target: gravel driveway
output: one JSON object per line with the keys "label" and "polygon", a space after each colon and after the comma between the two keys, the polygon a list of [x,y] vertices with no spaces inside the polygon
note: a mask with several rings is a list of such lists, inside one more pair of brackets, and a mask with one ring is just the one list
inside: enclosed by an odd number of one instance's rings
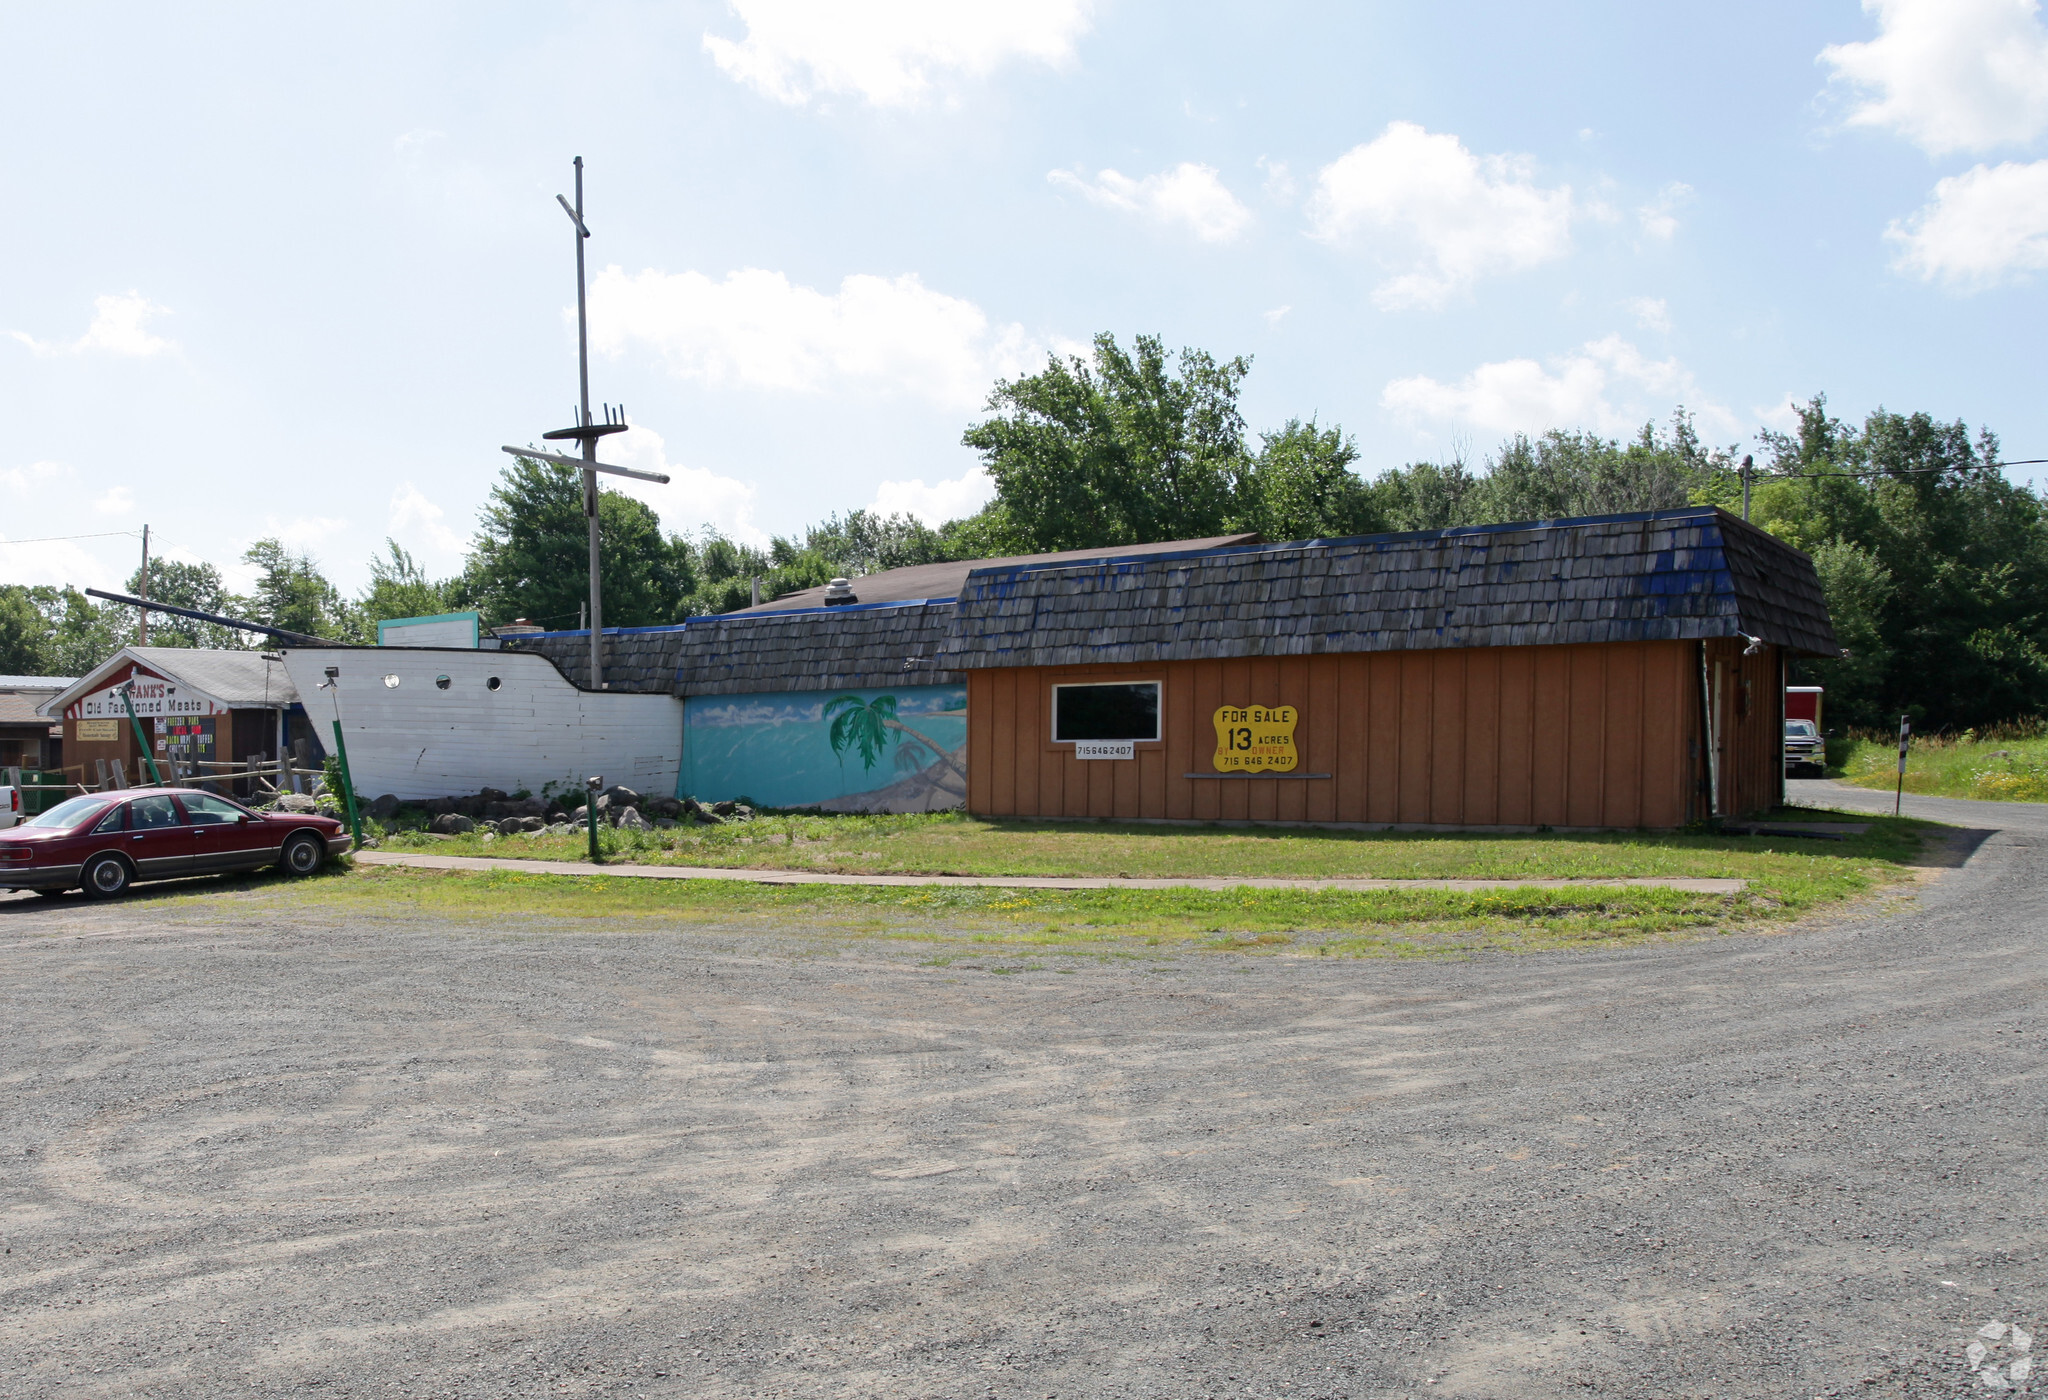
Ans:
{"label": "gravel driveway", "polygon": [[[1965,1395],[1970,1341],[2007,1382],[2022,1331],[2048,1333],[2043,1174],[2048,809],[1908,797],[1908,810],[1979,828],[1971,860],[1903,898],[1792,932],[1620,950],[1411,962],[1184,954],[1001,975],[917,964],[918,949],[807,933],[464,927],[161,899],[111,907],[0,897],[0,1391],[12,1396],[366,1396],[1411,1397]],[[1834,804],[1878,806],[1880,794],[1795,783]]]}

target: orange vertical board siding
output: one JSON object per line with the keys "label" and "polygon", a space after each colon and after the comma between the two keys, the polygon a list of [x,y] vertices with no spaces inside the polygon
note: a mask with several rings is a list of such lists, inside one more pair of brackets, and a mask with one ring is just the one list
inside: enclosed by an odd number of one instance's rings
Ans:
{"label": "orange vertical board siding", "polygon": [[1501,654],[1498,649],[1476,649],[1467,654],[1465,672],[1467,688],[1463,758],[1462,822],[1474,825],[1500,824],[1499,812],[1503,778],[1500,746]]}

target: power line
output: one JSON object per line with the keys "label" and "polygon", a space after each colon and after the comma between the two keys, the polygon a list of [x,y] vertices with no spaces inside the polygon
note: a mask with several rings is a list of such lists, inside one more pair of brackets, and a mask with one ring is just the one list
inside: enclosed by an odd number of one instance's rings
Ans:
{"label": "power line", "polygon": [[86,539],[118,537],[140,538],[140,531],[116,531],[56,537],[43,537],[21,540],[0,538],[0,546],[7,546]]}

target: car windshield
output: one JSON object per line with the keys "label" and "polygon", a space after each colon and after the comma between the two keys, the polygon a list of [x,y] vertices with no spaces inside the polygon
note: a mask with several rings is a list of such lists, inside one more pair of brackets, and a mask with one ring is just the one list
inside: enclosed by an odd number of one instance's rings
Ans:
{"label": "car windshield", "polygon": [[1813,721],[1799,720],[1788,720],[1785,725],[1785,731],[1788,737],[1815,737],[1816,729]]}
{"label": "car windshield", "polygon": [[92,796],[80,796],[68,799],[27,821],[24,825],[38,827],[68,828],[83,824],[87,820],[103,811],[107,803],[106,799]]}

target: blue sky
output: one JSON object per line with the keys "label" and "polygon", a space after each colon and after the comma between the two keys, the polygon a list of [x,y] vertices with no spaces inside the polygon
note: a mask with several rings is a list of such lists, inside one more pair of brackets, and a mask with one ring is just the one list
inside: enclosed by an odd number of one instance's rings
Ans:
{"label": "blue sky", "polygon": [[1853,418],[1880,404],[1993,427],[2012,458],[2048,456],[2036,346],[2048,252],[2048,36],[2034,0],[1874,0],[1869,5],[1387,4],[713,0],[709,2],[310,7],[11,5],[0,324],[0,581],[113,584],[130,570],[144,521],[174,556],[226,565],[265,533],[311,551],[350,590],[387,535],[451,572],[510,444],[566,424],[575,395],[572,234],[554,199],[586,158],[597,398],[626,404],[637,430],[606,443],[616,461],[668,469],[674,485],[637,489],[677,531],[712,525],[754,540],[859,506],[961,514],[986,493],[960,437],[996,375],[1028,371],[1104,330],[1255,358],[1244,405],[1255,430],[1311,414],[1356,434],[1366,472],[1458,451],[1482,460],[1508,432],[1561,425],[1621,434],[1684,403],[1712,443],[1745,442],[1815,391]]}

